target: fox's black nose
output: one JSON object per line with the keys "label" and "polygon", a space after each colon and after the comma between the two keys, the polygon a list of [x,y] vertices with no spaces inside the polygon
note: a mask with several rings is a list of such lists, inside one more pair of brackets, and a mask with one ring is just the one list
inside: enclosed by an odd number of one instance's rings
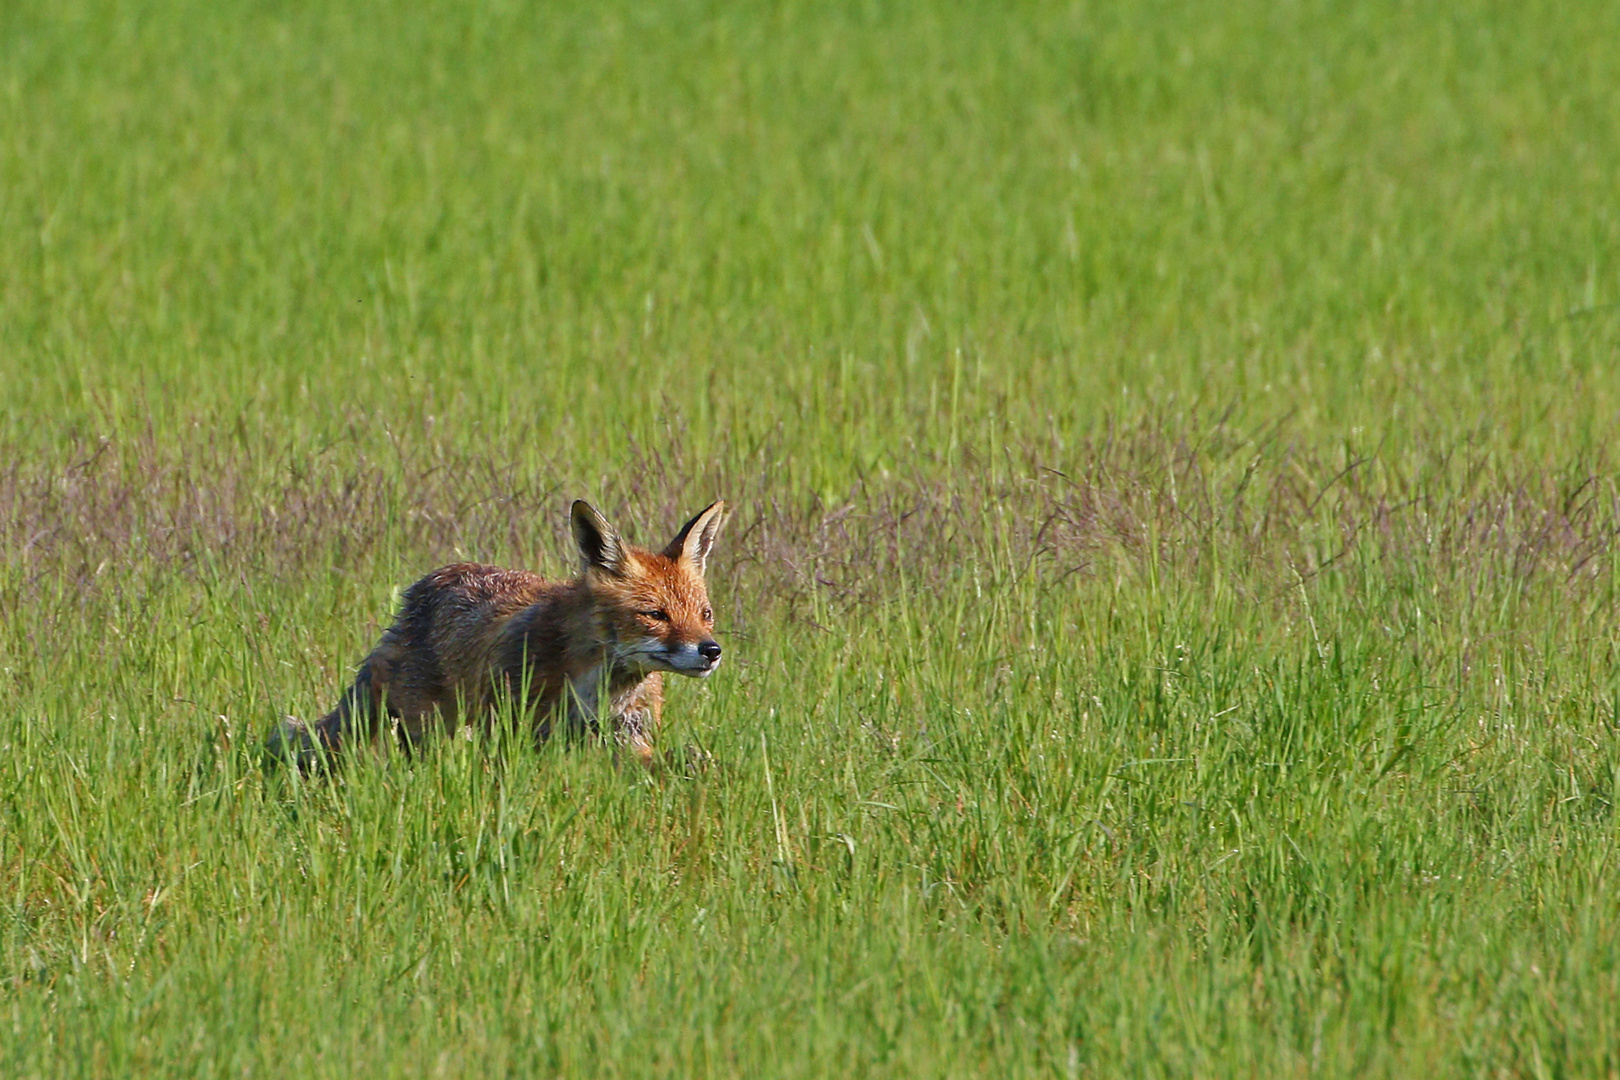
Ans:
{"label": "fox's black nose", "polygon": [[720,658],[722,650],[718,642],[711,640],[701,642],[698,646],[699,653],[705,660],[712,664]]}

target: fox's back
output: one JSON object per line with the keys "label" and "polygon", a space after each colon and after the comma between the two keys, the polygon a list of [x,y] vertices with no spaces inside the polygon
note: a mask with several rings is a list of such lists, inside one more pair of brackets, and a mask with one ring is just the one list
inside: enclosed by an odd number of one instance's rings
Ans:
{"label": "fox's back", "polygon": [[441,567],[414,583],[403,594],[400,612],[367,662],[377,683],[386,683],[393,704],[406,714],[431,711],[435,706],[450,712],[458,701],[471,706],[483,700],[491,684],[492,664],[502,631],[514,617],[547,600],[558,601],[571,587],[530,572],[468,562]]}

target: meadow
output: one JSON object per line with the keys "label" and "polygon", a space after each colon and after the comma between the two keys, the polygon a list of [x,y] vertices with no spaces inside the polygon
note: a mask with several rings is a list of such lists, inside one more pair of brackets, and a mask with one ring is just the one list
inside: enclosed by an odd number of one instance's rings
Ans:
{"label": "meadow", "polygon": [[[1006,4],[204,0],[17,0],[0,6],[0,1076],[1620,1076],[1620,199],[1620,7],[1600,0]],[[566,507],[583,495],[648,544],[718,496],[734,508],[709,570],[727,662],[712,680],[671,686],[663,741],[712,754],[708,769],[643,774],[596,745],[533,745],[498,728],[408,757],[383,749],[324,779],[264,768],[258,748],[279,718],[325,712],[415,577],[460,558],[571,573]]]}

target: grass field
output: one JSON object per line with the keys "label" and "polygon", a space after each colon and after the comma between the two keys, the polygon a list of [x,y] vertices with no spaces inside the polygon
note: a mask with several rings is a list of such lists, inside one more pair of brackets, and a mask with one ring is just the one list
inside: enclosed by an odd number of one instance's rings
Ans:
{"label": "grass field", "polygon": [[[16,0],[0,17],[0,1076],[1620,1076],[1620,199],[1620,6],[1572,3],[800,4]],[[735,506],[710,573],[729,662],[714,679],[671,688],[665,741],[706,747],[716,764],[695,778],[615,769],[606,750],[487,737],[447,742],[415,760],[364,757],[328,783],[262,770],[257,747],[279,717],[324,712],[415,576],[461,557],[569,572],[566,507],[584,495],[648,543],[718,495]]]}

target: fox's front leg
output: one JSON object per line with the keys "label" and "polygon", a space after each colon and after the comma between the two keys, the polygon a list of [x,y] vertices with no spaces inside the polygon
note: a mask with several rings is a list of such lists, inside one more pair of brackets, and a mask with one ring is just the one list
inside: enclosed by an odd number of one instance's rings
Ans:
{"label": "fox's front leg", "polygon": [[655,770],[659,763],[654,751],[653,738],[658,719],[649,709],[642,708],[622,714],[617,720],[612,736],[617,747],[621,747],[627,751],[646,769]]}
{"label": "fox's front leg", "polygon": [[654,743],[661,717],[662,695],[662,676],[654,673],[613,701],[611,735],[616,747],[622,747],[646,768],[654,771],[659,763],[654,750]]}

